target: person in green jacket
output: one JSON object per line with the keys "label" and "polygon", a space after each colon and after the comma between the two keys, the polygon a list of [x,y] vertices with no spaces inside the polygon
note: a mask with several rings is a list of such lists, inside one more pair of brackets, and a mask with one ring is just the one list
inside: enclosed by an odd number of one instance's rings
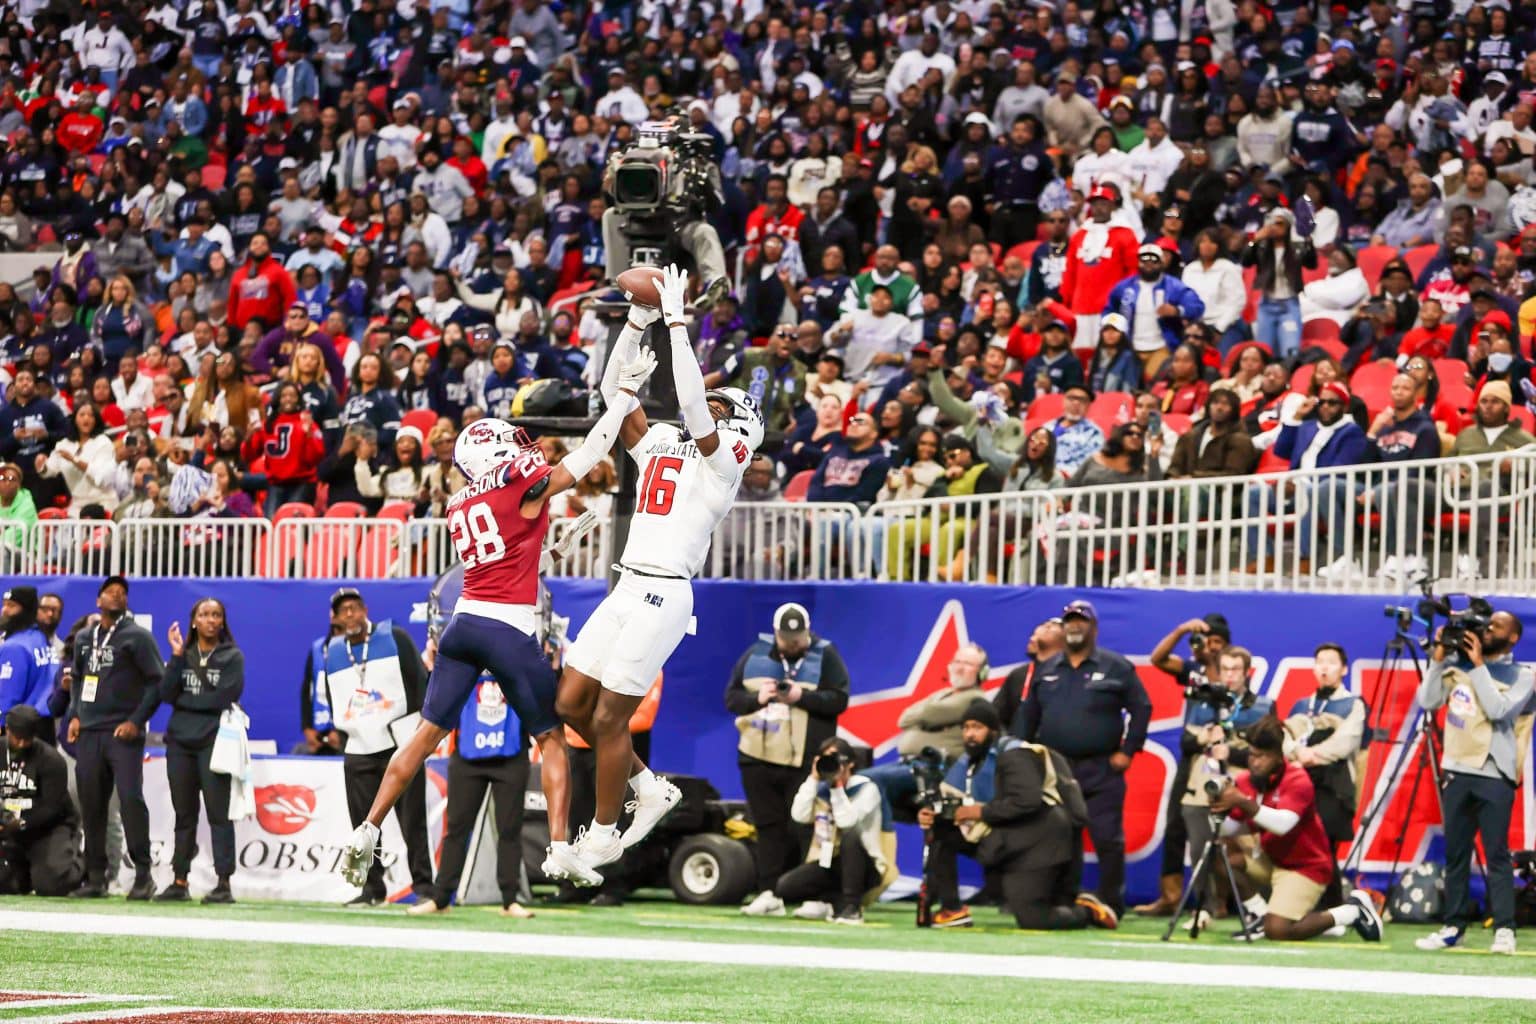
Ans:
{"label": "person in green jacket", "polygon": [[[972,528],[977,509],[964,507],[958,516],[949,506],[934,506],[934,514],[899,520],[888,525],[885,552],[885,573],[889,580],[913,580],[914,560],[924,545],[928,545],[930,557],[938,567],[936,575],[945,580],[962,578],[968,552],[961,546]],[[956,434],[949,434],[943,441],[945,473],[929,490],[926,496],[957,498],[980,494],[992,494],[1001,492],[1003,479],[996,469],[978,458],[975,448],[969,440]]]}
{"label": "person in green jacket", "polygon": [[1006,474],[1017,460],[1024,447],[1025,439],[1022,420],[1018,417],[1004,415],[1001,419],[984,418],[982,407],[957,395],[948,383],[947,374],[951,372],[944,367],[944,347],[934,349],[927,379],[931,399],[942,416],[955,423],[954,432],[969,440],[976,440],[983,431],[990,434],[986,447],[992,467]]}
{"label": "person in green jacket", "polygon": [[793,429],[796,411],[806,402],[807,369],[793,354],[796,337],[795,325],[780,324],[765,345],[747,349],[730,357],[720,369],[705,376],[706,389],[730,385],[742,388],[759,403],[768,432],[784,434]]}
{"label": "person in green jacket", "polygon": [[0,563],[8,571],[16,571],[18,562],[24,556],[31,527],[39,519],[31,493],[21,486],[22,474],[18,465],[0,462],[0,525]]}

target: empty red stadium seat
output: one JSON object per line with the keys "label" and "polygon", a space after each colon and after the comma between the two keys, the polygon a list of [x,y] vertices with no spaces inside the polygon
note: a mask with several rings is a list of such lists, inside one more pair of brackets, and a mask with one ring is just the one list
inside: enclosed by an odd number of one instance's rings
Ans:
{"label": "empty red stadium seat", "polygon": [[411,502],[399,501],[386,503],[378,512],[376,518],[383,519],[391,519],[404,523],[414,516],[414,506]]}
{"label": "empty red stadium seat", "polygon": [[1377,291],[1382,271],[1386,264],[1398,256],[1397,247],[1382,245],[1373,245],[1361,249],[1357,254],[1357,265],[1365,277],[1372,295]]}
{"label": "empty red stadium seat", "polygon": [[1401,255],[1416,279],[1417,277],[1435,256],[1439,248],[1437,244],[1430,243],[1409,250]]}
{"label": "empty red stadium seat", "polygon": [[326,509],[324,518],[367,518],[367,512],[364,506],[355,502],[337,502]]}
{"label": "empty red stadium seat", "polygon": [[1303,325],[1301,336],[1304,342],[1308,340],[1333,340],[1341,337],[1341,330],[1339,324],[1332,318],[1322,316],[1306,321]]}
{"label": "empty red stadium seat", "polygon": [[439,418],[438,414],[429,409],[425,410],[412,410],[403,414],[401,421],[401,427],[411,426],[420,431],[424,440],[436,424]]}
{"label": "empty red stadium seat", "polygon": [[1018,257],[1027,267],[1030,263],[1033,253],[1040,243],[1037,239],[1019,243],[1009,249],[1003,257],[1004,262],[1011,257]]}
{"label": "empty red stadium seat", "polygon": [[1371,417],[1390,405],[1390,381],[1398,372],[1394,363],[1382,361],[1376,361],[1361,364],[1350,378],[1350,391],[1364,402]]}
{"label": "empty red stadium seat", "polygon": [[69,514],[66,508],[52,507],[45,507],[37,510],[37,518],[40,520],[57,520],[69,518]]}
{"label": "empty red stadium seat", "polygon": [[1190,429],[1192,421],[1190,415],[1175,413],[1163,413],[1162,420],[1165,427],[1176,434],[1181,435]]}
{"label": "empty red stadium seat", "polygon": [[815,470],[804,470],[792,476],[783,489],[782,496],[786,501],[797,502],[805,501],[811,481],[814,475]]}

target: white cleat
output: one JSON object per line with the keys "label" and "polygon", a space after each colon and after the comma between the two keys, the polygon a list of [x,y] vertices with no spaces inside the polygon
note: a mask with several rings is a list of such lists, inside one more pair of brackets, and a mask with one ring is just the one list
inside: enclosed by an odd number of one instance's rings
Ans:
{"label": "white cleat", "polygon": [[1490,953],[1506,955],[1512,955],[1516,953],[1516,938],[1514,930],[1509,928],[1498,928],[1495,933],[1490,949]]}
{"label": "white cleat", "polygon": [[444,905],[440,906],[432,899],[419,899],[416,903],[409,907],[406,912],[408,916],[427,916],[447,913],[452,905]]}
{"label": "white cleat", "polygon": [[741,909],[741,913],[748,916],[767,916],[782,917],[786,915],[785,903],[770,890],[765,890],[760,893],[749,903]]}
{"label": "white cleat", "polygon": [[680,788],[665,779],[659,778],[645,792],[626,804],[626,809],[633,813],[631,824],[621,835],[621,849],[626,850],[640,843],[672,810],[682,799]]}
{"label": "white cleat", "polygon": [[344,852],[339,869],[340,874],[349,884],[360,888],[364,886],[375,857],[380,837],[380,829],[368,822],[363,822],[354,832]]}
{"label": "white cleat", "polygon": [[593,869],[618,861],[623,856],[624,848],[619,833],[611,831],[601,837],[589,829],[583,828],[579,833],[577,838],[571,845],[571,851],[586,868]]}
{"label": "white cleat", "polygon": [[603,876],[584,863],[573,847],[568,846],[559,850],[552,847],[547,848],[546,857],[541,867],[543,874],[549,879],[568,881],[579,887],[594,887],[602,884]]}
{"label": "white cleat", "polygon": [[831,921],[834,916],[834,908],[831,903],[820,901],[805,901],[794,911],[792,916],[797,919],[819,921]]}

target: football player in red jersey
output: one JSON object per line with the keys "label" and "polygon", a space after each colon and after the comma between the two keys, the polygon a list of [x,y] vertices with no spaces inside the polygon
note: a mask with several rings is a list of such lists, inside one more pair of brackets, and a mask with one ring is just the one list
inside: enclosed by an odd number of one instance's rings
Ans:
{"label": "football player in red jersey", "polygon": [[601,883],[601,875],[582,864],[570,850],[567,833],[568,773],[563,731],[555,709],[556,677],[536,637],[539,562],[549,525],[548,498],[572,487],[609,452],[626,417],[639,408],[636,392],[655,369],[655,355],[646,349],[622,363],[608,408],[581,444],[552,469],[524,431],[500,420],[482,419],[465,429],[456,442],[454,459],[471,482],[446,502],[450,534],[464,569],[463,591],[439,643],[417,731],[391,759],[366,821],[355,830],[339,870],[351,884],[362,886],[376,852],[382,820],[430,754],[454,727],[482,672],[490,672],[540,750],[552,848],[545,873],[588,885]]}

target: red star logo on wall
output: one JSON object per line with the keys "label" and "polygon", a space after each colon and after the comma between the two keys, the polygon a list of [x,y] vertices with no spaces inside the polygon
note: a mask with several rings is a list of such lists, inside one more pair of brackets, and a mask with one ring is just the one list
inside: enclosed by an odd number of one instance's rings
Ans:
{"label": "red star logo on wall", "polygon": [[[913,664],[907,680],[900,686],[852,696],[848,707],[838,719],[839,732],[851,742],[870,747],[877,758],[893,750],[901,731],[897,724],[900,715],[907,707],[948,685],[948,665],[958,649],[969,641],[963,607],[957,599],[945,603]],[[990,667],[987,679],[983,681],[982,692],[989,693],[1001,685],[1016,664]]]}

